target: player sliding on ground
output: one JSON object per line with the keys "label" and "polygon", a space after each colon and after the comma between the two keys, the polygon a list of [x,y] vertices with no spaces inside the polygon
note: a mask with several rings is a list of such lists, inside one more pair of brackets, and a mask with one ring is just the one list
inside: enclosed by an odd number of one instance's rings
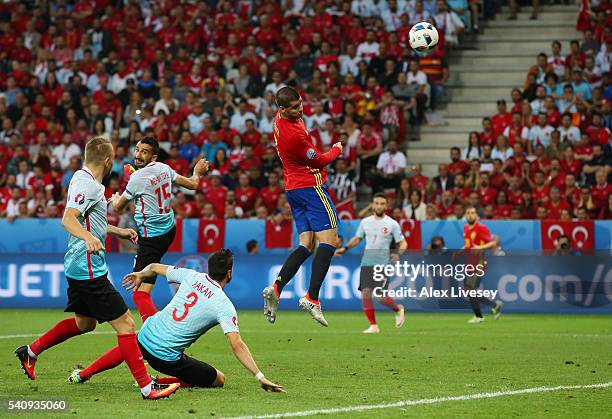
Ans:
{"label": "player sliding on ground", "polygon": [[[464,245],[463,249],[468,250],[467,263],[473,265],[482,264],[486,267],[486,263],[484,257],[484,250],[496,248],[498,244],[485,225],[479,222],[476,208],[472,207],[467,207],[465,217],[467,222],[464,226]],[[503,305],[502,301],[494,301],[484,297],[471,297],[470,295],[469,299],[475,316],[467,322],[473,324],[484,322],[484,318],[480,309],[481,304],[491,306],[495,319],[499,319]],[[483,277],[475,275],[465,280],[466,288],[474,290],[479,288]]]}
{"label": "player sliding on ground", "polygon": [[[208,274],[192,270],[153,263],[141,271],[126,275],[123,282],[128,290],[135,290],[147,279],[159,275],[166,277],[169,282],[179,284],[179,289],[169,304],[160,313],[155,310],[140,312],[144,323],[137,337],[139,347],[144,357],[151,367],[161,373],[172,376],[157,379],[157,383],[178,383],[182,386],[191,387],[223,387],[225,378],[224,374],[210,365],[184,354],[184,350],[190,346],[203,334],[218,324],[226,336],[235,356],[257,379],[265,391],[284,392],[284,388],[266,379],[257,366],[246,344],[242,340],[239,332],[236,309],[223,290],[232,279],[233,267],[233,255],[229,250],[224,249],[210,255],[208,259]],[[99,358],[84,370],[75,370],[68,379],[69,382],[81,383],[90,379],[93,375],[120,365],[124,359],[119,348],[115,347]]]}
{"label": "player sliding on ground", "polygon": [[286,195],[299,235],[299,247],[290,254],[282,267],[275,283],[263,290],[264,304],[264,315],[267,321],[274,323],[276,319],[276,313],[282,291],[313,251],[315,246],[315,238],[319,245],[314,255],[308,292],[299,301],[300,307],[309,312],[314,319],[325,327],[329,325],[324,317],[319,300],[319,293],[333,257],[338,239],[337,225],[338,221],[337,213],[325,186],[327,175],[326,167],[338,157],[342,150],[341,142],[335,143],[327,153],[319,154],[302,120],[303,110],[302,99],[297,91],[290,87],[282,87],[276,94],[276,103],[279,108],[274,124],[274,139],[278,154],[282,162]]}
{"label": "player sliding on ground", "polygon": [[[366,244],[361,263],[359,288],[362,293],[362,303],[364,312],[371,326],[363,332],[368,334],[381,332],[376,322],[374,305],[372,300],[373,290],[378,302],[386,306],[395,312],[395,324],[398,329],[404,324],[404,307],[398,304],[389,296],[383,296],[380,292],[388,289],[389,277],[378,281],[374,276],[374,265],[385,265],[398,261],[400,256],[407,248],[407,243],[402,234],[400,225],[392,218],[386,215],[387,205],[387,197],[381,193],[376,193],[373,198],[371,206],[374,214],[363,219],[359,225],[355,237],[351,238],[345,246],[336,251],[336,255],[341,255],[349,249],[356,246],[365,238]],[[399,254],[389,254],[393,239],[399,246]]]}
{"label": "player sliding on ground", "polygon": [[73,175],[68,188],[66,209],[63,216],[62,224],[69,234],[68,249],[64,259],[64,269],[68,284],[68,303],[65,312],[75,312],[75,317],[64,319],[29,345],[17,348],[15,352],[25,373],[31,380],[35,380],[35,365],[38,358],[43,351],[61,343],[70,338],[94,330],[98,323],[109,322],[118,334],[118,352],[125,361],[141,389],[142,396],[146,399],[156,399],[167,397],[179,388],[179,384],[163,385],[153,382],[148,373],[136,340],[134,321],[123,299],[107,278],[108,271],[105,259],[104,245],[107,233],[123,239],[137,240],[137,233],[130,229],[121,229],[107,224],[107,204],[104,194],[103,178],[110,174],[114,158],[114,151],[110,140],[102,137],[97,137],[90,140],[85,146],[85,166]]}
{"label": "player sliding on ground", "polygon": [[[176,185],[193,190],[197,189],[201,177],[205,175],[208,170],[209,164],[205,159],[200,159],[194,167],[192,176],[188,178],[178,174],[168,165],[156,161],[159,153],[159,144],[153,137],[145,136],[136,145],[134,159],[135,165],[138,170],[131,174],[125,191],[121,194],[114,194],[110,201],[116,210],[121,211],[126,207],[129,201],[135,201],[135,220],[138,226],[138,249],[135,258],[134,271],[140,271],[152,263],[159,263],[174,240],[176,231],[174,213],[171,207],[172,197],[172,186]],[[147,279],[132,296],[139,311],[147,310],[154,306],[150,295],[156,280],[155,275]]]}

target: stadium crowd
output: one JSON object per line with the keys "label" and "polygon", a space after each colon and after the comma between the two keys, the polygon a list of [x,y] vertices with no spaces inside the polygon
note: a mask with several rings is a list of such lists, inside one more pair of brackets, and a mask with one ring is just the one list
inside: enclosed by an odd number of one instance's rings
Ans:
{"label": "stadium crowd", "polygon": [[[450,150],[450,163],[439,165],[438,176],[434,178],[438,191],[442,191],[441,206],[422,205],[416,219],[460,217],[466,205],[477,205],[482,218],[509,219],[550,219],[567,220],[612,219],[612,145],[610,133],[612,126],[612,80],[610,74],[612,58],[612,6],[608,0],[592,8],[585,23],[583,14],[579,15],[578,27],[584,34],[584,41],[571,40],[569,54],[562,54],[562,44],[558,41],[552,41],[550,53],[539,53],[535,62],[528,70],[524,86],[511,90],[510,105],[503,99],[498,100],[495,114],[482,118],[482,131],[469,133],[467,145],[462,149],[456,147]],[[425,180],[413,177],[410,182],[413,189],[425,184]]]}
{"label": "stadium crowd", "polygon": [[[164,150],[158,158],[182,174],[189,174],[194,161],[202,155],[210,161],[213,169],[193,195],[178,190],[173,208],[178,216],[212,218],[291,217],[282,190],[282,171],[271,135],[275,111],[274,92],[285,84],[297,87],[303,95],[305,122],[321,151],[340,141],[345,145],[341,158],[331,167],[328,182],[337,205],[353,208],[358,184],[386,192],[395,200],[394,216],[418,219],[461,219],[466,204],[474,204],[486,218],[579,218],[583,207],[588,218],[609,217],[612,206],[607,187],[609,146],[603,127],[610,123],[610,104],[602,100],[609,88],[610,46],[605,22],[595,21],[593,34],[565,59],[558,52],[531,69],[525,87],[512,93],[514,103],[510,114],[500,100],[497,115],[483,122],[483,132],[472,133],[466,150],[451,149],[451,164],[439,166],[440,175],[432,179],[423,176],[419,165],[407,168],[403,144],[410,128],[426,122],[426,108],[436,109],[449,76],[446,53],[457,46],[464,31],[478,32],[478,11],[486,18],[493,17],[492,2],[427,0],[411,2],[399,0],[310,1],[306,0],[220,1],[37,1],[0,3],[0,215],[7,218],[61,217],[70,176],[81,166],[84,142],[93,135],[109,135],[117,152],[112,174],[105,182],[108,197],[125,186],[124,168],[138,139],[145,134],[158,138]],[[416,57],[408,45],[408,31],[413,24],[429,19],[440,31],[440,46],[428,57]],[[586,76],[600,70],[599,93]],[[547,213],[541,214],[539,202],[546,203]]]}

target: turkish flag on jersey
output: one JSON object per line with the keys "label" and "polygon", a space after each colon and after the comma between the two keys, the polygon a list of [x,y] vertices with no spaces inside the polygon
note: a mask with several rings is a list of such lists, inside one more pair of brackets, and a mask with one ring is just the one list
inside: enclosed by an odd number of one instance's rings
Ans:
{"label": "turkish flag on jersey", "polygon": [[336,204],[336,211],[340,220],[352,220],[357,218],[352,199],[347,199]]}
{"label": "turkish flag on jersey", "polygon": [[422,250],[421,239],[421,230],[420,221],[405,218],[399,219],[399,222],[403,236],[404,235],[407,245],[408,250]]}
{"label": "turkish flag on jersey", "polygon": [[290,248],[292,245],[292,239],[293,225],[292,221],[288,220],[283,221],[280,225],[275,223],[271,220],[267,220],[265,230],[265,248]]}
{"label": "turkish flag on jersey", "polygon": [[560,234],[564,234],[568,237],[573,248],[579,250],[588,250],[594,248],[594,225],[593,221],[565,221],[545,220],[541,222],[542,250],[554,250],[556,241]]}
{"label": "turkish flag on jersey", "polygon": [[183,218],[176,218],[175,220],[176,232],[174,240],[168,249],[168,252],[182,252],[183,230]]}
{"label": "turkish flag on jersey", "polygon": [[199,253],[209,253],[219,251],[224,247],[225,231],[225,219],[215,220],[210,220],[200,219],[198,230],[198,235],[197,248]]}

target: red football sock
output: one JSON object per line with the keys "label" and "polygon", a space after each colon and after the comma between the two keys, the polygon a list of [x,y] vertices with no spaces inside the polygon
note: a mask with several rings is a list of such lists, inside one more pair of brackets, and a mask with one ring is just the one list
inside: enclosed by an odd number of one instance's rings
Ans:
{"label": "red football sock", "polygon": [[157,310],[153,302],[150,294],[146,292],[142,291],[137,291],[133,293],[133,299],[138,310],[140,314],[143,323],[148,317],[150,317],[157,313]]}
{"label": "red football sock", "polygon": [[364,312],[369,321],[371,325],[375,325],[376,323],[374,306],[371,298],[362,296],[362,304]]}
{"label": "red football sock", "polygon": [[147,369],[144,363],[142,355],[137,343],[136,334],[133,333],[129,334],[122,334],[118,335],[118,344],[121,354],[141,389],[147,386],[151,383],[151,379],[148,374]]}
{"label": "red football sock", "polygon": [[72,337],[82,334],[82,332],[78,327],[75,318],[68,318],[59,322],[52,328],[45,333],[32,343],[29,346],[31,351],[36,355],[38,355],[45,350],[58,344]]}
{"label": "red football sock", "polygon": [[160,384],[170,384],[179,383],[181,387],[188,388],[194,387],[192,385],[181,380],[175,377],[159,377],[155,380]]}
{"label": "red football sock", "polygon": [[391,297],[388,296],[383,298],[379,298],[378,301],[383,305],[391,309],[392,311],[396,312],[400,309],[396,303]]}
{"label": "red football sock", "polygon": [[119,365],[123,362],[123,358],[120,350],[118,346],[115,346],[105,354],[101,356],[97,359],[91,364],[80,372],[79,375],[81,379],[85,379],[90,377],[101,372],[114,368]]}

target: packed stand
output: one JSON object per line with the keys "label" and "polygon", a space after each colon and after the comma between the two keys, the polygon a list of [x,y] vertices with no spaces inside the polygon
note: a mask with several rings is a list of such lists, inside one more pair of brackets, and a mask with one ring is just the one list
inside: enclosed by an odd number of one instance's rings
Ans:
{"label": "packed stand", "polygon": [[536,219],[573,220],[612,219],[612,150],[610,133],[612,128],[612,80],[610,76],[610,64],[612,60],[612,8],[609,2],[600,2],[601,9],[594,9],[588,26],[580,27],[585,32],[583,41],[571,41],[569,54],[563,54],[561,42],[552,41],[550,54],[541,53],[528,71],[524,85],[512,90],[509,104],[503,98],[497,101],[497,113],[482,119],[482,132],[470,132],[465,149],[453,148],[450,152],[450,164],[440,164],[434,186],[428,194],[433,203],[417,211],[417,219],[447,219],[461,216],[466,205],[475,205],[483,219]]}
{"label": "packed stand", "polygon": [[[309,1],[127,1],[101,1],[11,2],[0,4],[0,214],[8,219],[62,217],[67,188],[73,173],[81,167],[85,142],[94,135],[109,135],[117,153],[111,177],[104,180],[108,197],[125,187],[124,165],[130,163],[136,141],[144,135],[154,135],[163,146],[159,158],[182,174],[189,174],[195,161],[202,156],[210,161],[213,169],[194,194],[178,190],[173,207],[178,217],[243,218],[291,217],[282,189],[282,170],[271,135],[276,106],[273,94],[284,85],[296,86],[303,95],[306,125],[322,151],[338,140],[345,146],[341,157],[330,169],[329,185],[337,205],[353,215],[357,186],[368,185],[374,190],[401,190],[407,171],[402,145],[409,127],[423,123],[426,108],[436,108],[449,75],[445,52],[456,46],[465,28],[478,29],[479,2],[428,0],[413,3],[401,0]],[[440,33],[440,45],[432,55],[418,59],[408,46],[408,31],[414,23],[427,20],[435,24]],[[130,214],[112,214],[111,222],[126,226],[133,222]]]}

